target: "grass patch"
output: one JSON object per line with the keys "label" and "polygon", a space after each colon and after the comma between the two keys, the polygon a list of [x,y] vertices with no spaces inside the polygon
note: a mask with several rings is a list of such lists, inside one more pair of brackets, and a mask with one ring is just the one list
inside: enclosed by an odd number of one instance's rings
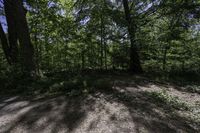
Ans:
{"label": "grass patch", "polygon": [[164,90],[162,91],[158,91],[160,92],[155,91],[151,92],[145,92],[149,97],[152,100],[157,103],[159,103],[163,105],[163,106],[170,107],[180,110],[189,110],[190,108],[190,106],[186,103],[182,101],[177,97],[174,97],[170,95],[165,91]]}

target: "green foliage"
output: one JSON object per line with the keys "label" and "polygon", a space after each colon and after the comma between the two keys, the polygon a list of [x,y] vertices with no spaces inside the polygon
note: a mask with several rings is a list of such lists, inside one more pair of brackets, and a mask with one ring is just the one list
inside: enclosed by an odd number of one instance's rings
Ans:
{"label": "green foliage", "polygon": [[[129,38],[127,34],[127,25],[125,19],[124,10],[121,1],[91,0],[78,1],[68,0],[49,0],[35,1],[29,0],[28,2],[34,10],[31,10],[28,15],[29,24],[31,33],[31,37],[35,46],[37,65],[42,71],[51,71],[68,70],[75,71],[83,69],[128,69],[130,60],[129,56],[130,45]],[[198,73],[199,69],[199,48],[198,44],[199,40],[199,27],[195,27],[198,23],[199,19],[191,16],[198,16],[198,9],[196,3],[198,6],[198,1],[182,1],[176,0],[172,2],[170,1],[144,1],[130,1],[129,4],[134,22],[133,24],[135,28],[135,44],[139,49],[142,64],[146,71],[163,71],[164,67],[166,72],[175,71],[180,71],[184,72],[188,70]]]}
{"label": "green foliage", "polygon": [[[28,23],[30,31],[31,39],[35,49],[35,55],[36,65],[39,71],[44,74],[64,71],[77,72],[84,70],[99,70],[116,69],[125,70],[129,68],[130,58],[130,43],[127,28],[127,23],[125,18],[124,11],[121,1],[99,0],[81,0],[77,1],[69,0],[27,0],[30,8],[27,14]],[[137,0],[135,1],[128,1],[130,8],[131,16],[134,21],[130,23],[134,28],[134,46],[137,47],[142,65],[145,71],[150,72],[167,72],[171,75],[183,75],[188,73],[197,74],[200,72],[200,48],[199,44],[200,40],[199,23],[199,15],[198,0],[189,1],[183,0],[184,1],[176,0],[172,1],[168,0],[161,0],[157,1],[151,0]],[[5,57],[1,47],[0,49],[0,80],[3,88],[22,88],[26,89],[22,83],[26,81],[22,75],[21,70],[16,66],[15,71],[6,63]],[[51,88],[52,93],[58,89],[62,90],[68,90],[79,88],[92,88],[91,81],[78,78],[78,80],[60,81],[65,83],[55,83],[55,86]],[[48,79],[48,82],[42,82],[42,87],[48,90],[50,82],[56,82],[52,79]],[[107,83],[101,85],[108,89]],[[102,84],[97,81],[97,88]],[[198,89],[189,89],[198,92]],[[0,7],[1,12],[4,10]]]}

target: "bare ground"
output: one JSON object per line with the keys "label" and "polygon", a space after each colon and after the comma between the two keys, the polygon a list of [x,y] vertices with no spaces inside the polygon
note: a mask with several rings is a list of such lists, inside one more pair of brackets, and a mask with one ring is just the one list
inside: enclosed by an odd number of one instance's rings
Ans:
{"label": "bare ground", "polygon": [[[18,96],[8,97],[0,97],[0,133],[199,133],[200,131],[200,97],[198,93],[191,93],[182,91],[176,87],[178,86],[158,84],[145,80],[137,84],[134,79],[129,79],[123,80],[119,79],[117,80],[113,80],[113,90],[97,91],[86,96],[69,97],[67,96],[59,96],[48,98],[40,98],[34,97],[30,98],[26,98]],[[193,110],[182,110],[176,109],[168,105],[162,104],[152,99],[146,92],[159,92],[165,90],[170,96],[177,97],[182,101],[190,105]]]}

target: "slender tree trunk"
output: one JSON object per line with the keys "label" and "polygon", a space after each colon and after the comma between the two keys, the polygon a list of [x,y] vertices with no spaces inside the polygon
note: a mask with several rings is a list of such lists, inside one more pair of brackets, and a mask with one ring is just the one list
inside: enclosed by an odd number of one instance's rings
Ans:
{"label": "slender tree trunk", "polygon": [[[39,33],[37,29],[38,29],[38,22],[35,23],[35,29],[36,27],[34,36],[35,48],[35,52],[36,50],[35,55],[35,59],[36,67],[36,71],[40,76],[40,56],[41,48],[40,50],[41,45],[39,48],[38,40],[37,35],[38,37],[38,33]],[[38,16],[39,14],[39,9],[38,0],[36,0],[36,4],[37,2],[36,7],[37,12],[38,10]]]}
{"label": "slender tree trunk", "polygon": [[105,69],[107,70],[108,69],[107,64],[107,45],[105,39],[104,41],[104,55],[105,53],[104,57]]}
{"label": "slender tree trunk", "polygon": [[165,45],[163,56],[163,71],[167,70],[166,69],[166,65],[167,53],[167,47]]}
{"label": "slender tree trunk", "polygon": [[[37,30],[34,35],[35,48],[36,52],[35,51],[35,56],[36,60],[35,58],[36,67],[36,71],[39,75],[40,64],[39,63],[39,50],[38,43],[37,34]],[[37,25],[36,23],[36,27],[37,29]]]}
{"label": "slender tree trunk", "polygon": [[101,55],[102,53],[101,57],[102,55],[102,67],[104,64],[104,67],[107,71],[107,49],[105,37],[105,21],[104,16],[105,12],[104,12],[106,4],[105,0],[102,0],[101,15],[101,39],[102,51]]}
{"label": "slender tree trunk", "polygon": [[104,43],[104,39],[103,35],[104,37],[103,33],[104,35],[103,30],[104,25],[102,24],[104,24],[103,21],[103,14],[101,14],[101,49],[100,47],[101,51],[100,49],[101,55],[100,59],[101,58],[100,62],[101,64],[101,69],[103,69],[103,49],[104,45],[103,47]]}
{"label": "slender tree trunk", "polygon": [[7,42],[6,34],[4,33],[2,25],[0,23],[0,38],[2,46],[3,51],[5,55],[6,59],[9,65],[10,64],[11,65],[10,55],[8,41]]}
{"label": "slender tree trunk", "polygon": [[185,61],[183,59],[182,64],[182,71],[184,74],[185,70]]}
{"label": "slender tree trunk", "polygon": [[81,52],[81,57],[82,63],[82,67],[81,67],[83,71],[85,68],[85,50],[84,48]]}
{"label": "slender tree trunk", "polygon": [[137,48],[135,44],[135,27],[133,27],[133,26],[132,22],[133,23],[130,13],[129,5],[128,4],[128,0],[123,0],[123,3],[125,14],[126,19],[127,23],[128,30],[131,44],[130,51],[130,61],[129,68],[131,72],[137,73],[141,73],[143,72],[140,61]]}

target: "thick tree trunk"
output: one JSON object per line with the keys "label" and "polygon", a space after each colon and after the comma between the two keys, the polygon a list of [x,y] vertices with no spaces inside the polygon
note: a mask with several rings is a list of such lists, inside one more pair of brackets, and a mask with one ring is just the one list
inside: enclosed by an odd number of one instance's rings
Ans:
{"label": "thick tree trunk", "polygon": [[16,28],[17,26],[14,19],[15,12],[14,8],[15,10],[15,5],[13,4],[13,0],[4,0],[5,11],[6,17],[8,28],[8,32],[9,48],[11,58],[11,62],[14,64],[16,64],[18,62],[18,58],[19,54],[17,40],[17,30]]}
{"label": "thick tree trunk", "polygon": [[[35,73],[36,71],[34,70],[36,70],[34,58],[34,49],[32,44],[31,44],[29,31],[27,22],[26,17],[26,11],[23,5],[23,0],[4,0],[5,9],[6,17],[8,25],[8,28],[10,51],[13,64],[18,62],[18,56],[22,67],[22,71],[30,73]],[[18,53],[18,46],[17,42],[19,41],[19,49],[20,47],[19,54]]]}
{"label": "thick tree trunk", "polygon": [[0,38],[2,46],[3,51],[5,55],[6,59],[9,65],[10,64],[11,65],[10,55],[8,41],[7,42],[6,34],[4,33],[2,25],[0,23]]}
{"label": "thick tree trunk", "polygon": [[128,30],[131,44],[130,53],[130,61],[129,68],[131,72],[137,73],[141,73],[143,72],[140,61],[137,48],[135,44],[135,28],[133,26],[132,21],[133,23],[130,13],[130,8],[129,10],[128,0],[123,0],[123,3],[125,14],[126,19],[127,23]]}
{"label": "thick tree trunk", "polygon": [[24,66],[25,64],[25,70],[29,72],[35,72],[35,68],[34,55],[34,49],[30,39],[30,35],[26,18],[26,11],[24,9],[23,5],[22,0],[14,0],[16,1],[16,5],[17,9],[15,16],[16,20],[16,24],[18,28],[17,29],[18,32],[17,33],[21,47],[21,61]]}

